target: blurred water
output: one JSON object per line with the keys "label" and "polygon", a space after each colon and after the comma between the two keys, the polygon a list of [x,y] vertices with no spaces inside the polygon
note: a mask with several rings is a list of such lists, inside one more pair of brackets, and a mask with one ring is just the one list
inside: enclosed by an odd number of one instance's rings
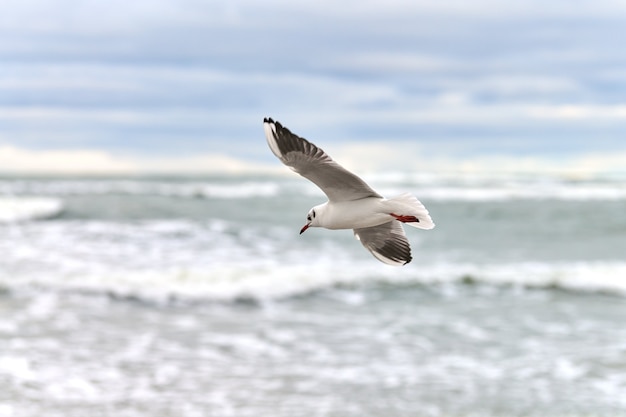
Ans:
{"label": "blurred water", "polygon": [[367,178],[376,189],[388,196],[411,190],[425,203],[438,227],[431,231],[406,230],[413,249],[413,262],[399,269],[380,264],[346,231],[310,230],[298,236],[308,208],[325,200],[315,187],[296,177],[129,178],[0,178],[0,362],[0,416],[167,415],[256,416],[405,416],[626,415],[626,333],[624,329],[626,282],[626,183],[618,179],[575,180],[531,177],[487,178],[426,177],[412,174],[385,174]]}

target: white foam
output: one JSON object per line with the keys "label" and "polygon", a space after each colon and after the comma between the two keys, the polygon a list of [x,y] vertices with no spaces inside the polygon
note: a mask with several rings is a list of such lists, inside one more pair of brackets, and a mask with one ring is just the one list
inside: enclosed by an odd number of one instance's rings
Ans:
{"label": "white foam", "polygon": [[[496,201],[534,199],[551,199],[573,201],[598,200],[617,201],[626,200],[626,182],[622,180],[602,181],[598,180],[584,181],[571,181],[555,178],[450,178],[443,176],[405,175],[371,176],[370,184],[383,195],[392,196],[411,191],[421,199],[448,201]],[[321,196],[321,191],[308,181],[298,178],[267,177],[263,179],[238,179],[228,178],[207,180],[179,181],[174,180],[90,179],[22,180],[0,180],[0,194],[15,195],[63,196],[70,195],[105,195],[110,194],[133,195],[159,195],[168,197],[238,199],[260,197],[275,197],[285,193],[307,196]]]}
{"label": "white foam", "polygon": [[[47,288],[53,291],[81,291],[147,299],[166,300],[170,298],[231,300],[240,298],[263,299],[285,298],[344,285],[352,286],[358,290],[376,283],[437,285],[464,282],[544,288],[556,287],[580,291],[603,291],[626,295],[626,261],[499,262],[483,263],[459,261],[429,256],[416,249],[420,255],[413,263],[401,268],[392,268],[378,263],[355,243],[349,233],[335,233],[331,240],[315,234],[308,240],[299,239],[289,226],[248,223],[243,227],[239,222],[218,219],[202,222],[180,219],[119,222],[93,220],[79,221],[69,219],[50,222],[26,222],[17,227],[3,227],[4,237],[0,242],[3,264],[0,270],[0,286],[10,289]],[[40,314],[46,314],[47,305],[43,304],[38,307]]]}
{"label": "white foam", "polygon": [[618,261],[587,261],[583,262],[520,262],[496,264],[441,264],[431,266],[420,272],[420,282],[429,283],[440,283],[466,281],[499,285],[510,285],[539,288],[560,288],[572,290],[593,292],[602,291],[626,295],[626,262]]}
{"label": "white foam", "polygon": [[405,268],[401,270],[380,269],[371,263],[353,264],[322,261],[314,264],[296,263],[277,265],[272,262],[259,262],[243,265],[221,263],[213,267],[187,267],[181,266],[159,269],[107,268],[103,265],[72,265],[59,275],[45,276],[41,274],[9,278],[0,276],[0,285],[12,288],[45,288],[53,290],[111,294],[121,297],[136,298],[157,301],[166,301],[172,298],[186,300],[214,300],[229,301],[239,299],[281,299],[348,285],[354,288],[365,288],[373,284],[386,283],[393,285],[433,285],[465,283],[469,282],[500,286],[504,285],[525,288],[557,288],[585,292],[605,292],[626,296],[626,262],[536,263],[518,263],[495,265],[449,264],[421,266],[417,269]]}
{"label": "white foam", "polygon": [[134,195],[156,195],[193,198],[199,197],[210,198],[234,198],[267,197],[277,195],[280,190],[280,184],[276,181],[271,180],[263,181],[189,181],[121,180],[113,179],[109,180],[59,179],[57,180],[6,180],[0,181],[0,193],[15,195],[33,194],[49,196],[84,195],[104,195],[111,194]]}
{"label": "white foam", "polygon": [[542,200],[551,199],[555,200],[578,201],[596,200],[615,201],[626,199],[626,187],[622,186],[594,185],[575,185],[556,184],[549,186],[526,184],[515,186],[503,187],[499,186],[489,187],[440,187],[424,188],[419,191],[420,198],[425,199],[447,201],[495,201],[518,200]]}
{"label": "white foam", "polygon": [[384,282],[392,284],[432,284],[465,282],[470,279],[478,283],[497,285],[510,285],[535,288],[559,288],[587,292],[605,292],[626,295],[626,262],[566,263],[559,264],[543,263],[518,263],[497,265],[445,264],[420,267],[418,271],[406,268],[399,273],[388,268],[382,269],[370,262],[357,265],[347,263],[323,262],[315,265],[299,264],[254,266],[221,266],[212,270],[174,270],[163,273],[154,271],[135,274],[130,281],[128,276],[118,276],[115,288],[123,295],[147,295],[151,298],[165,295],[230,300],[238,298],[267,299],[291,297],[341,285],[361,286]]}
{"label": "white foam", "polygon": [[30,361],[26,358],[22,357],[6,356],[0,356],[0,375],[8,376],[19,381],[30,381],[34,380],[34,373],[32,369]]}
{"label": "white foam", "polygon": [[63,205],[62,200],[54,198],[32,197],[0,197],[0,223],[12,223],[30,220],[43,219],[54,217],[60,214],[63,209]]}

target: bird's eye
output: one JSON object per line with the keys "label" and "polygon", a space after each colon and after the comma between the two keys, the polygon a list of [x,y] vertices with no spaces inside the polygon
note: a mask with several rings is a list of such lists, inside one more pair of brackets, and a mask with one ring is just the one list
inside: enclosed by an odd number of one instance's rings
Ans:
{"label": "bird's eye", "polygon": [[311,216],[309,216],[311,215],[307,216],[307,220],[310,221],[311,221]]}

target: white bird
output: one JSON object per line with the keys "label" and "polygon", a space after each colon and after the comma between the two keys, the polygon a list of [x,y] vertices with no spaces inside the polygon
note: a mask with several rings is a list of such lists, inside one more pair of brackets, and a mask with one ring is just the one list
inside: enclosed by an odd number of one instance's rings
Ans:
{"label": "white bird", "polygon": [[296,135],[271,118],[264,118],[264,130],[268,144],[273,153],[289,168],[316,184],[328,196],[328,202],[313,207],[308,213],[306,224],[301,228],[300,235],[310,227],[323,227],[329,229],[353,229],[355,237],[379,260],[390,265],[404,265],[411,261],[411,249],[401,223],[405,223],[416,228],[431,229],[435,226],[426,207],[415,197],[408,193],[387,200],[376,192],[360,178],[338,164],[320,148],[303,138]]}

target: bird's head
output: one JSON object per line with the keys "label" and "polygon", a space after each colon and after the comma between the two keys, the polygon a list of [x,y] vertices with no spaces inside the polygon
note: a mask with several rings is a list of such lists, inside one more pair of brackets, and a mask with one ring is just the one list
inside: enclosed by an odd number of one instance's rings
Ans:
{"label": "bird's head", "polygon": [[322,204],[318,206],[314,207],[308,212],[306,220],[306,224],[301,228],[300,235],[310,227],[315,227],[320,226],[320,215],[323,210]]}

